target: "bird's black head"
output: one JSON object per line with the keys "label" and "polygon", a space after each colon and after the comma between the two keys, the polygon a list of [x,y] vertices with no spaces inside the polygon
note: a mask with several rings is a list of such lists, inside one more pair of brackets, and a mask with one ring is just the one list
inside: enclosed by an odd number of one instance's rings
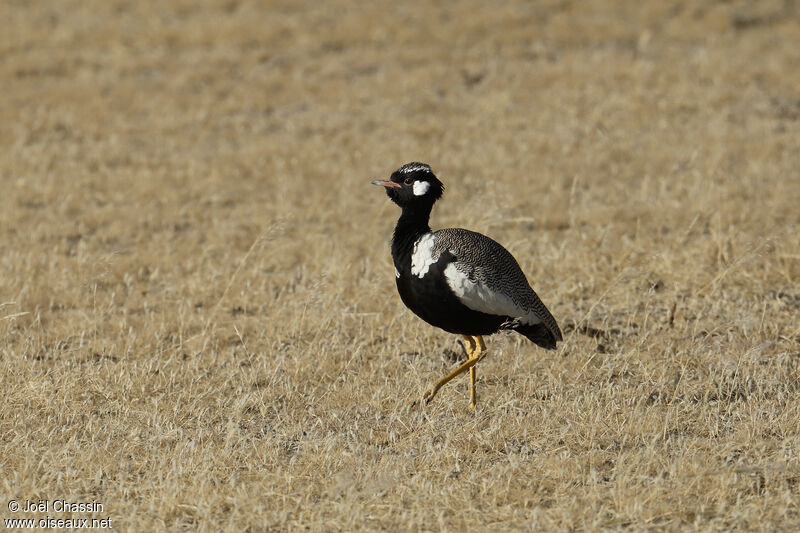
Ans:
{"label": "bird's black head", "polygon": [[444,186],[433,173],[430,166],[424,163],[416,162],[411,162],[400,167],[392,173],[389,180],[374,180],[372,184],[384,186],[390,199],[402,208],[419,206],[430,208],[442,195],[444,191]]}

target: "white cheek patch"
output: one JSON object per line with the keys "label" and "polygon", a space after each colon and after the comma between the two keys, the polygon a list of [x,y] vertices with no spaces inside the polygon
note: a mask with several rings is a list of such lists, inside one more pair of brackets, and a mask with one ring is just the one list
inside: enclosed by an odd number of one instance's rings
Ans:
{"label": "white cheek patch", "polygon": [[430,188],[430,182],[426,181],[415,181],[413,187],[413,192],[415,196],[421,196],[427,193]]}

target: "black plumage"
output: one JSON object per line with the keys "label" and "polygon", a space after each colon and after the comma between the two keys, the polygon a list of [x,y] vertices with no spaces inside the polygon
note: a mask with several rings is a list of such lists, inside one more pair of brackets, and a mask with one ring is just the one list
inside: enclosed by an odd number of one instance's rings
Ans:
{"label": "black plumage", "polygon": [[471,406],[475,406],[475,365],[485,354],[482,336],[506,329],[518,332],[543,348],[554,349],[562,334],[554,318],[532,289],[514,257],[497,242],[481,234],[463,229],[451,228],[431,232],[429,219],[433,204],[443,195],[444,187],[426,163],[412,162],[398,168],[388,180],[375,180],[374,184],[384,186],[389,197],[403,209],[392,238],[392,251],[398,291],[404,304],[426,322],[449,332],[463,335],[468,343],[468,360],[429,389],[422,398],[429,402],[441,386],[469,368],[471,377]]}

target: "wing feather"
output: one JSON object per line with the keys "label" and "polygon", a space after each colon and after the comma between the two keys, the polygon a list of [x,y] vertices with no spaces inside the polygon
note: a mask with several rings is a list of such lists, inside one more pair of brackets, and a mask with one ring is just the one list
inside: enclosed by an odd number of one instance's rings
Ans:
{"label": "wing feather", "polygon": [[481,234],[460,228],[448,228],[434,232],[433,256],[437,257],[446,250],[457,258],[445,268],[445,275],[449,286],[462,303],[471,309],[489,314],[504,316],[528,325],[544,324],[557,340],[561,340],[562,336],[556,321],[531,287],[514,257],[501,245],[492,239]]}

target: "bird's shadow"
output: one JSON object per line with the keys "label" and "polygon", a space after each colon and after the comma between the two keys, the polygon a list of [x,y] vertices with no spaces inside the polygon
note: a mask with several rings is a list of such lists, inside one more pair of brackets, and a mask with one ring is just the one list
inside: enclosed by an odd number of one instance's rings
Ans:
{"label": "bird's shadow", "polygon": [[466,349],[465,344],[462,340],[458,340],[457,343],[460,349],[456,348],[456,349],[451,348],[445,349],[442,353],[443,359],[449,363],[456,363],[466,361],[468,358],[468,354]]}

